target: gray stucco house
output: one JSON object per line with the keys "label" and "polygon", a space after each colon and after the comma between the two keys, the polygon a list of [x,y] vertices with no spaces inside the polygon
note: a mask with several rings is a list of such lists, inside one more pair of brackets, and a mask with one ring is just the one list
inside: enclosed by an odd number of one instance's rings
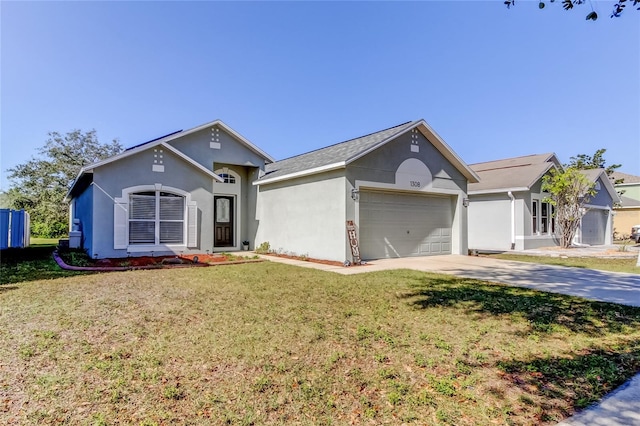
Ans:
{"label": "gray stucco house", "polygon": [[[522,250],[559,245],[554,235],[555,221],[553,215],[553,206],[544,202],[546,195],[541,189],[543,177],[553,168],[563,168],[554,152],[497,160],[469,165],[479,177],[481,181],[469,184],[469,245],[471,249],[504,251],[513,249]],[[594,245],[612,243],[612,210],[615,203],[619,201],[618,195],[603,169],[583,170],[586,177],[595,184],[596,193],[585,207],[585,212],[575,239],[576,243]]]}
{"label": "gray stucco house", "polygon": [[468,182],[478,182],[478,177],[432,129],[424,120],[417,120],[269,164],[265,168],[266,173],[253,183],[259,188],[258,193],[256,243],[268,241],[272,248],[317,258],[342,261],[351,259],[351,250],[345,227],[346,221],[354,221],[358,235],[360,255],[363,259],[467,253],[467,212],[463,202],[466,198]]}
{"label": "gray stucco house", "polygon": [[352,260],[345,222],[354,221],[362,259],[447,254],[467,254],[467,184],[478,182],[478,177],[430,127],[424,120],[413,121],[278,162],[218,120],[189,130],[176,132],[131,148],[118,155],[83,168],[68,194],[71,221],[77,219],[81,223],[83,247],[95,258],[132,256],[145,254],[188,253],[238,250],[243,240],[249,240],[252,247],[268,241],[273,249],[316,258],[340,261]]}
{"label": "gray stucco house", "polygon": [[274,161],[270,156],[219,120],[184,131],[179,131],[133,147],[113,157],[82,168],[67,195],[70,206],[70,220],[79,219],[82,235],[82,245],[91,257],[97,258],[176,253],[203,253],[207,251],[239,250],[243,240],[252,238],[256,232],[256,203],[257,189],[252,183],[263,173],[266,165]]}

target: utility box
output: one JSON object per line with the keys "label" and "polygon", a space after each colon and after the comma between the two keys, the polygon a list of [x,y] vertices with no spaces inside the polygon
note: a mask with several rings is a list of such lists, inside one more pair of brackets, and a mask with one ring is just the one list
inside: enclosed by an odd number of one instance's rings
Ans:
{"label": "utility box", "polygon": [[81,245],[82,233],[81,231],[70,231],[69,234],[69,247],[72,248],[80,248]]}
{"label": "utility box", "polygon": [[80,230],[80,219],[74,219],[73,224],[72,231],[69,232],[69,248],[80,248],[82,241],[82,233]]}

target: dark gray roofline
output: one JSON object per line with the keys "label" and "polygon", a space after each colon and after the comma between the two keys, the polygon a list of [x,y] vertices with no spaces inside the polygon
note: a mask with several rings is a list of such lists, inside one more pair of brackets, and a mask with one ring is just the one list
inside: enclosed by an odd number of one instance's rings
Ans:
{"label": "dark gray roofline", "polygon": [[169,133],[160,137],[155,138],[151,140],[135,145],[125,149],[125,151],[128,151],[142,146],[170,136],[174,135],[183,131],[183,129],[180,129],[180,130]]}
{"label": "dark gray roofline", "polygon": [[286,160],[295,159],[293,158],[304,156],[339,145],[348,143],[353,141],[359,139],[365,138],[375,134],[390,130],[396,128],[409,124],[412,121],[409,121],[384,129],[373,132],[360,136],[326,146],[309,151],[279,160],[277,162]]}

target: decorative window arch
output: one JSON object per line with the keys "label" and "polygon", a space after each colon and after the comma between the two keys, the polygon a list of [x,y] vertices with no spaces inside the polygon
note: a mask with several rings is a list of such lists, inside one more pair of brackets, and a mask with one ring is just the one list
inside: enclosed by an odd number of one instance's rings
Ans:
{"label": "decorative window arch", "polygon": [[213,172],[222,178],[223,178],[223,182],[218,183],[231,184],[239,184],[241,180],[240,176],[235,171],[228,168],[224,167]]}
{"label": "decorative window arch", "polygon": [[161,250],[167,246],[190,247],[197,247],[197,207],[195,202],[191,202],[190,193],[176,188],[156,184],[130,187],[122,189],[122,197],[115,199],[114,212],[114,249],[144,250]]}

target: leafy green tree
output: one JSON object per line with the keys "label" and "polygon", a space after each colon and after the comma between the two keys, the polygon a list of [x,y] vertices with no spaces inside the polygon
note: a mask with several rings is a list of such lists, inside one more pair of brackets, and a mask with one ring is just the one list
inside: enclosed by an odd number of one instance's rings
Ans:
{"label": "leafy green tree", "polygon": [[27,210],[30,214],[32,235],[42,237],[60,237],[68,232],[68,206],[63,199],[82,166],[92,163],[119,153],[123,149],[117,139],[108,144],[103,144],[98,141],[95,130],[85,132],[74,130],[64,135],[51,131],[45,145],[38,150],[39,156],[8,170],[11,187],[2,195],[2,202],[11,208]]}
{"label": "leafy green tree", "polygon": [[[614,164],[607,166],[604,156],[606,149],[602,148],[596,151],[593,156],[591,156],[584,154],[580,154],[576,156],[570,157],[569,167],[574,167],[581,170],[603,168],[610,178],[616,169],[620,168],[622,164]],[[612,180],[614,184],[624,183],[624,179]]]}
{"label": "leafy green tree", "polygon": [[551,203],[555,208],[556,235],[559,239],[560,247],[569,248],[579,226],[582,217],[584,213],[584,207],[595,194],[595,183],[590,181],[577,167],[566,167],[564,170],[552,169],[549,174],[543,177],[542,191],[549,193],[549,196],[545,198],[545,202]]}
{"label": "leafy green tree", "polygon": [[[591,7],[591,12],[587,14],[585,19],[595,21],[598,17],[597,13],[594,11],[590,1],[584,0],[561,0],[560,2],[565,10],[572,10],[576,6],[587,4]],[[618,0],[616,4],[614,4],[612,12],[610,16],[611,18],[616,17],[620,17],[627,5],[627,0]],[[509,8],[515,5],[515,0],[505,0],[504,3]],[[539,0],[538,5],[539,9],[544,9],[546,5],[545,1]],[[640,2],[640,0],[632,0],[632,7],[636,7]],[[554,3],[556,0],[549,0],[550,3]],[[639,6],[636,10],[640,10]]]}

